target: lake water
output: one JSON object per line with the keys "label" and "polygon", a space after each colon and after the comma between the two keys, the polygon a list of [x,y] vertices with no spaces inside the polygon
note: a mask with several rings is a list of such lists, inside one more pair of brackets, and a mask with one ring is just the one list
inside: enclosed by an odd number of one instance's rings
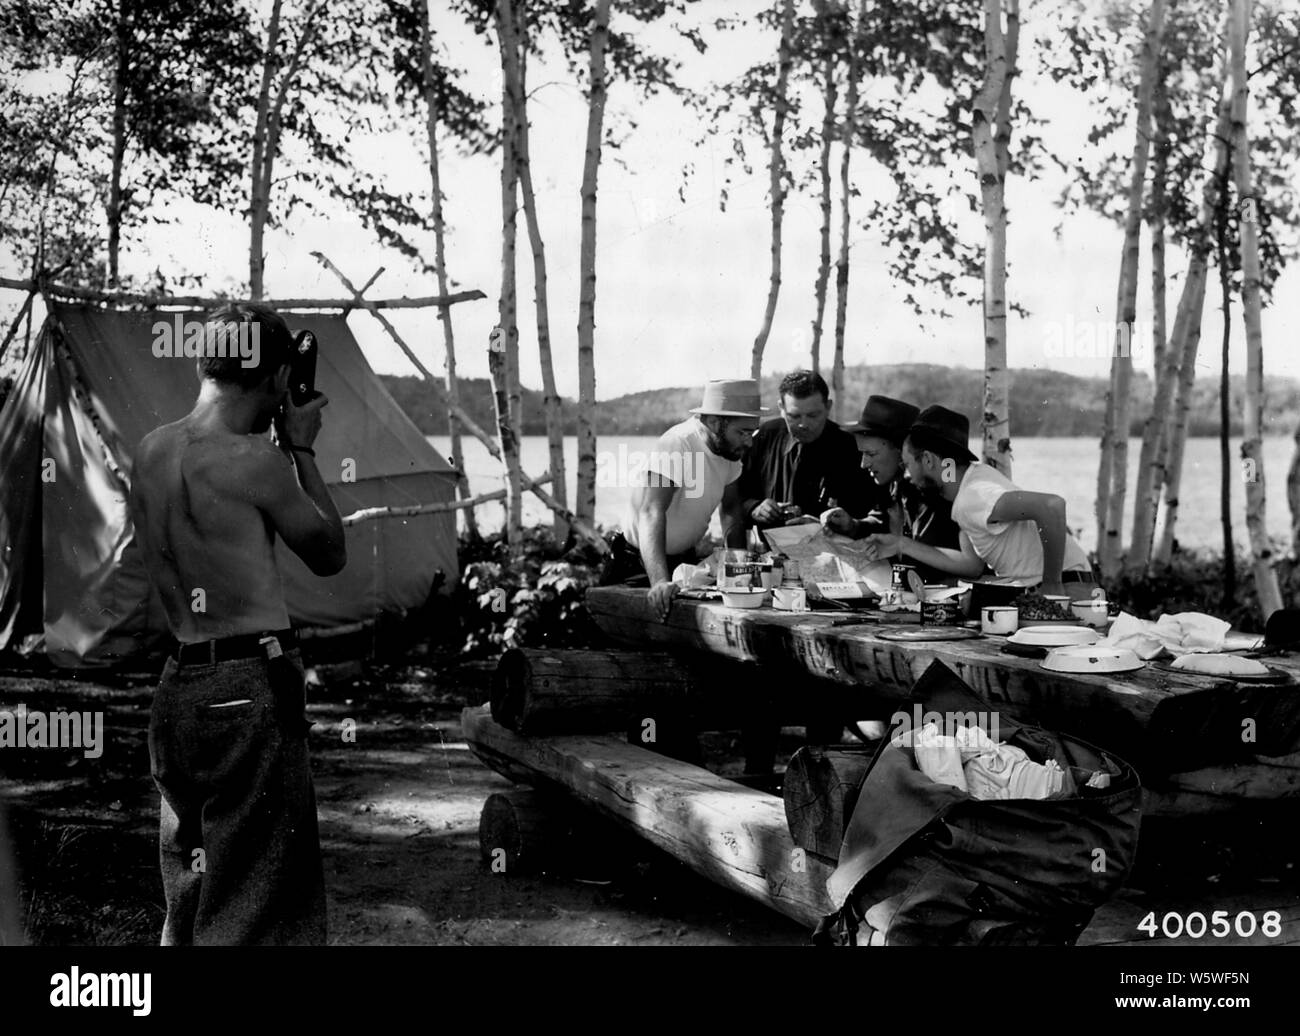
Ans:
{"label": "lake water", "polygon": [[[1096,438],[1024,438],[1015,440],[1013,480],[1023,489],[1059,493],[1067,502],[1067,522],[1088,552],[1096,548],[1096,533],[1093,513],[1099,452]],[[1187,547],[1220,549],[1222,538],[1219,510],[1219,463],[1217,438],[1195,438],[1188,440],[1177,530],[1180,543]],[[602,437],[597,444],[604,458],[599,464],[596,522],[606,526],[622,525],[631,491],[616,474],[619,458],[634,458],[654,450],[654,437]],[[1291,520],[1286,500],[1285,480],[1295,447],[1292,439],[1277,437],[1263,440],[1268,530],[1274,538],[1289,539]],[[477,440],[467,437],[464,442],[466,470],[474,494],[505,488],[504,470]],[[522,440],[523,469],[536,476],[549,468],[546,437],[530,436]],[[1244,523],[1244,484],[1239,476],[1232,480],[1234,538],[1243,550],[1248,541]],[[490,503],[477,508],[481,528],[498,530],[504,523],[504,504]],[[1128,512],[1124,536],[1131,531],[1132,502],[1141,442],[1134,438],[1130,444]],[[529,494],[524,495],[524,522],[530,524],[549,521],[549,511]],[[568,437],[565,446],[570,507],[577,464],[577,439]],[[446,436],[429,436],[429,441],[445,456],[450,448]],[[1232,463],[1238,464],[1240,439],[1231,442]]]}

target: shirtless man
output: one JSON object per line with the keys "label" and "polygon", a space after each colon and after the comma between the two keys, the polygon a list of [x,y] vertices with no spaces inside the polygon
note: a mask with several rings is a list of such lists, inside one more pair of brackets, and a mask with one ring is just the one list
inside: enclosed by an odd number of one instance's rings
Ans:
{"label": "shirtless man", "polygon": [[[137,451],[132,480],[132,512],[138,545],[179,647],[164,669],[152,709],[149,742],[152,772],[161,793],[160,863],[167,905],[162,944],[325,944],[325,899],[306,733],[303,670],[293,636],[272,549],[276,534],[320,577],[338,573],[347,562],[342,522],[317,469],[311,447],[322,425],[323,395],[298,408],[288,397],[292,340],[284,320],[264,306],[230,305],[208,318],[198,400],[188,416],[147,434]],[[254,367],[212,345],[243,324],[260,347]]]}

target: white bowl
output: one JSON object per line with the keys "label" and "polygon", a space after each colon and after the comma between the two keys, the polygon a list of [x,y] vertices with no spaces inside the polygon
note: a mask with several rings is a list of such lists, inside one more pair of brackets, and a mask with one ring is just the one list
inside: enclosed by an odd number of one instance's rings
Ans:
{"label": "white bowl", "polygon": [[1007,640],[1018,645],[1049,648],[1071,646],[1090,645],[1096,643],[1099,638],[1098,632],[1090,627],[1063,625],[1051,626],[1027,626],[1020,629]]}
{"label": "white bowl", "polygon": [[1046,670],[1068,673],[1105,673],[1126,672],[1142,668],[1144,664],[1133,650],[1100,645],[1062,647],[1051,650],[1040,664]]}
{"label": "white bowl", "polygon": [[728,607],[744,609],[754,609],[762,606],[769,592],[766,588],[752,588],[750,589],[722,589],[721,592],[724,604]]}

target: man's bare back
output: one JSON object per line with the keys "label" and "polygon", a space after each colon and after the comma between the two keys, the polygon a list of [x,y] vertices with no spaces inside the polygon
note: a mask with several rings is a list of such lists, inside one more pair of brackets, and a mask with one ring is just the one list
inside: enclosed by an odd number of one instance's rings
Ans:
{"label": "man's bare back", "polygon": [[[247,389],[204,378],[194,409],[185,418],[148,433],[137,450],[132,482],[132,509],[137,539],[150,579],[160,596],[173,634],[183,644],[287,628],[290,624],[273,550],[277,535],[316,575],[333,575],[347,563],[342,522],[315,463],[311,447],[321,427],[326,398],[319,395],[299,408],[287,394],[288,365],[258,385]],[[277,443],[266,435],[274,424]]]}
{"label": "man's bare back", "polygon": [[266,438],[201,427],[189,417],[151,432],[140,444],[134,477],[138,490],[139,526],[152,581],[158,590],[174,635],[183,643],[288,627],[289,621],[273,552],[274,528],[257,505],[260,483],[268,477],[293,481],[292,463]]}

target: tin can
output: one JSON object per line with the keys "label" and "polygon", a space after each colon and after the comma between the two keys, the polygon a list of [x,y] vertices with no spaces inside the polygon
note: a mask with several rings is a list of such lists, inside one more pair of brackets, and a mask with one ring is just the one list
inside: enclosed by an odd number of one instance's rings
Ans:
{"label": "tin can", "polygon": [[905,564],[894,563],[891,567],[891,588],[896,590],[909,591],[909,585],[907,579],[907,573],[915,570],[914,566]]}
{"label": "tin can", "polygon": [[728,549],[722,557],[717,582],[719,588],[747,588],[757,585],[760,580],[760,566],[758,562],[751,560],[749,553],[742,549]]}
{"label": "tin can", "polygon": [[925,600],[921,602],[921,625],[926,626],[953,626],[960,625],[962,618],[962,611],[958,600],[953,598],[940,601],[933,601]]}

